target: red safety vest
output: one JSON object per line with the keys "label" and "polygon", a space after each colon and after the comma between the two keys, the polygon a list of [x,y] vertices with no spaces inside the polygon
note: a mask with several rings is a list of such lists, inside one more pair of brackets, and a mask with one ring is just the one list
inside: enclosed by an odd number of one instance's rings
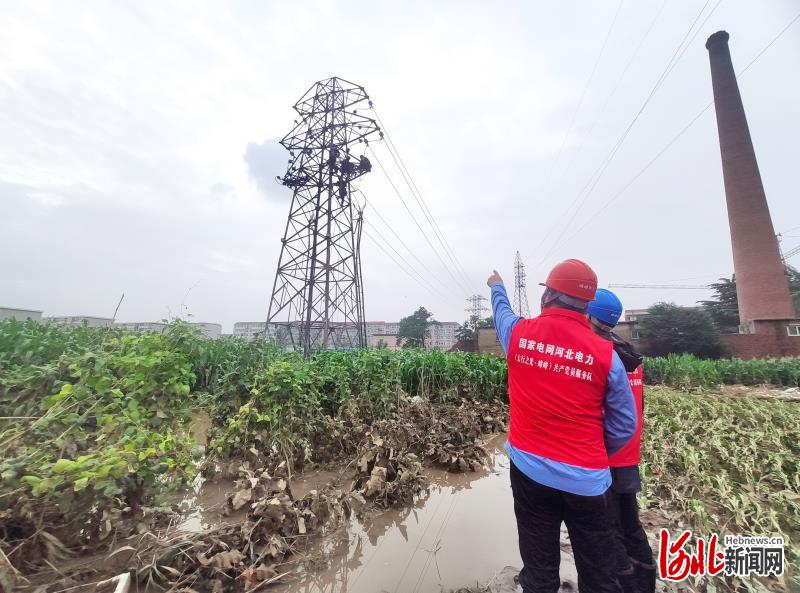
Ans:
{"label": "red safety vest", "polygon": [[628,374],[629,381],[634,397],[637,413],[637,428],[635,434],[625,446],[609,458],[609,465],[612,467],[625,467],[638,465],[640,462],[641,440],[643,416],[643,366],[639,365],[636,370]]}
{"label": "red safety vest", "polygon": [[508,350],[510,415],[509,442],[515,448],[556,461],[591,469],[609,468],[604,441],[604,399],[612,357],[612,343],[594,334],[584,314],[564,309],[545,309],[538,318],[521,320],[513,329]]}

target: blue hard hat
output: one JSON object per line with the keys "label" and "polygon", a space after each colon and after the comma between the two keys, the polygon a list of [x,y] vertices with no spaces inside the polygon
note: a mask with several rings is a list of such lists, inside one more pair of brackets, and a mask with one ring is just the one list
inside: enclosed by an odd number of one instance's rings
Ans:
{"label": "blue hard hat", "polygon": [[590,316],[595,318],[605,324],[613,327],[618,323],[623,311],[623,307],[621,302],[617,296],[609,290],[600,288],[596,292],[595,299],[589,303],[587,312]]}

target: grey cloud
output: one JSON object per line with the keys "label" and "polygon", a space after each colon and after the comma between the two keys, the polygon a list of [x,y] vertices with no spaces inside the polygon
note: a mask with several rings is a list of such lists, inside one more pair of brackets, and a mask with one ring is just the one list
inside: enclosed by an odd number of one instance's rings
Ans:
{"label": "grey cloud", "polygon": [[275,242],[268,240],[280,233],[280,224],[267,207],[245,216],[233,208],[197,208],[153,216],[149,207],[115,201],[114,195],[78,186],[39,186],[0,179],[0,264],[5,280],[0,285],[0,304],[41,309],[48,314],[77,314],[110,315],[122,291],[127,295],[119,314],[121,320],[156,320],[165,316],[168,307],[177,312],[186,290],[202,278],[203,282],[186,303],[197,316],[223,323],[227,329],[242,316],[262,314],[274,262],[264,255]]}
{"label": "grey cloud", "polygon": [[217,182],[210,187],[210,193],[214,196],[220,197],[230,193],[235,190],[234,186],[223,182]]}
{"label": "grey cloud", "polygon": [[282,190],[276,177],[282,175],[285,171],[289,156],[286,150],[277,139],[267,139],[260,144],[255,142],[248,143],[244,156],[250,178],[255,181],[260,192],[269,199],[279,200],[286,196],[286,192]]}

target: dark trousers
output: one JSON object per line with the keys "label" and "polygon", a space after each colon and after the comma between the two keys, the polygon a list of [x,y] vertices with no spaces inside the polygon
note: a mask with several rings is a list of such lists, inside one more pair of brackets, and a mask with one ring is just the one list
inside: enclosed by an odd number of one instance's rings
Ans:
{"label": "dark trousers", "polygon": [[631,567],[630,558],[643,564],[652,565],[654,561],[652,551],[646,534],[640,522],[638,505],[635,493],[623,493],[613,492],[612,497],[611,514],[615,529],[616,551],[618,570],[621,572]]}
{"label": "dark trousers", "polygon": [[545,486],[532,480],[522,473],[512,462],[511,467],[511,482],[523,568],[518,578],[524,593],[556,593],[560,585],[559,573],[560,557],[560,528],[562,521],[567,525],[578,574],[578,586],[581,593],[619,593],[621,589],[615,575],[616,571],[614,559],[609,553],[613,548],[613,532],[609,517],[611,492],[598,496],[579,496]]}

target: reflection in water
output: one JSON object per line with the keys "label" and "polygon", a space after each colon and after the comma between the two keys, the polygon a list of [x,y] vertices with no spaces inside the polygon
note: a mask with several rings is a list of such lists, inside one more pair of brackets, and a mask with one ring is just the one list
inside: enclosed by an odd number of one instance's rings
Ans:
{"label": "reflection in water", "polygon": [[448,589],[488,581],[507,564],[520,565],[508,472],[508,460],[502,451],[503,437],[498,437],[489,443],[488,449],[492,454],[493,471],[457,475],[428,469],[432,484],[428,491],[410,506],[386,510],[359,521],[354,518],[350,523],[311,545],[304,559],[297,564],[294,581],[276,586],[273,590],[283,593],[351,593],[385,591],[392,593]]}
{"label": "reflection in water", "polygon": [[[268,589],[278,593],[373,593],[377,591],[393,593],[446,590],[489,583],[505,566],[521,566],[509,479],[509,461],[502,449],[506,435],[500,435],[487,443],[486,450],[490,453],[491,469],[473,473],[453,474],[444,471],[427,469],[431,486],[409,505],[373,513],[331,529],[322,537],[298,536],[294,543],[295,552],[290,561],[277,568],[288,575]],[[180,501],[185,519],[177,528],[197,532],[226,523],[239,523],[245,518],[246,508],[225,517],[226,494],[234,489],[233,481],[205,482],[199,477],[192,491]],[[338,471],[316,470],[299,475],[291,482],[292,493],[298,498],[331,482],[347,492],[353,475]],[[569,545],[562,529],[561,579],[576,580],[574,561],[568,553]]]}

